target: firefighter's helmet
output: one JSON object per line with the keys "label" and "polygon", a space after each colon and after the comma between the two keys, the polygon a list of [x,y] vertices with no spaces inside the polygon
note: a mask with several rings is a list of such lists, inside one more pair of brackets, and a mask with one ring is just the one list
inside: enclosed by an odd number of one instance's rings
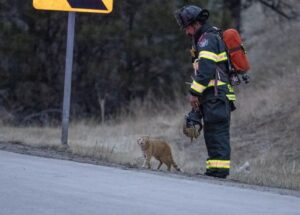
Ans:
{"label": "firefighter's helmet", "polygon": [[187,5],[189,6],[185,6],[180,9],[176,10],[174,15],[177,21],[177,22],[182,29],[186,28],[189,25],[197,21],[198,21],[201,23],[203,23],[208,19],[209,15],[209,11],[205,9],[203,9],[197,6],[191,5]]}

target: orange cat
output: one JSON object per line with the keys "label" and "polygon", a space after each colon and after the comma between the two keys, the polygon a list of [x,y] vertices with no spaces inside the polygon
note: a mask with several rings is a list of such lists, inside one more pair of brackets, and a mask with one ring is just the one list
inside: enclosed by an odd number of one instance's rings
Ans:
{"label": "orange cat", "polygon": [[167,166],[168,171],[170,171],[172,165],[177,171],[181,171],[176,164],[173,159],[171,151],[169,144],[162,140],[156,139],[150,139],[149,135],[138,139],[137,142],[140,146],[145,158],[144,162],[143,167],[151,168],[150,161],[151,158],[154,157],[160,162],[157,168],[157,169],[161,169],[160,168],[163,163]]}

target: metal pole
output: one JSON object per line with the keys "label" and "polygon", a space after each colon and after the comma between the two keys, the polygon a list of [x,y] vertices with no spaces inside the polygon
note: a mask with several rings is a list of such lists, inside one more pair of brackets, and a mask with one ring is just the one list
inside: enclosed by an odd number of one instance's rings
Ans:
{"label": "metal pole", "polygon": [[66,57],[65,68],[65,73],[64,92],[63,103],[62,124],[62,132],[61,141],[63,145],[68,145],[68,138],[69,116],[70,109],[71,87],[72,76],[73,56],[74,40],[75,22],[75,12],[69,12],[68,15],[68,20],[67,41]]}

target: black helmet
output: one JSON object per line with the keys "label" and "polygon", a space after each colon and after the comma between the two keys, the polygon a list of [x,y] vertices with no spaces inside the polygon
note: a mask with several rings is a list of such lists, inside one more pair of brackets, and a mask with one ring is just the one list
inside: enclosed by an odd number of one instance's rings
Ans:
{"label": "black helmet", "polygon": [[189,6],[184,6],[184,7],[176,11],[175,12],[175,17],[178,23],[181,28],[185,28],[189,25],[196,21],[203,23],[208,19],[209,15],[209,11],[205,9],[201,9],[200,7],[192,5],[187,5]]}

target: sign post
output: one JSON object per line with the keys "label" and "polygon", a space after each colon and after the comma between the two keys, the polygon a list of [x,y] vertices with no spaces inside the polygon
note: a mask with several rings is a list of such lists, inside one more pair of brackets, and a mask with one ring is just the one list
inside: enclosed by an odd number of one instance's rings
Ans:
{"label": "sign post", "polygon": [[75,25],[75,17],[76,13],[74,12],[69,12],[68,14],[67,41],[66,58],[65,65],[65,72],[64,91],[63,104],[62,125],[62,132],[61,141],[63,145],[67,145],[68,139],[69,116],[70,108],[71,89],[72,83],[72,78],[73,56],[74,39]]}
{"label": "sign post", "polygon": [[62,127],[61,144],[68,146],[68,134],[70,106],[71,95],[72,77],[73,58],[73,54],[75,31],[75,12],[103,13],[108,13],[112,12],[113,8],[113,0],[33,0],[33,8],[40,10],[50,10],[65,11],[69,11],[68,16],[67,39],[66,57],[65,66],[65,74],[64,89],[63,106],[62,123]]}

